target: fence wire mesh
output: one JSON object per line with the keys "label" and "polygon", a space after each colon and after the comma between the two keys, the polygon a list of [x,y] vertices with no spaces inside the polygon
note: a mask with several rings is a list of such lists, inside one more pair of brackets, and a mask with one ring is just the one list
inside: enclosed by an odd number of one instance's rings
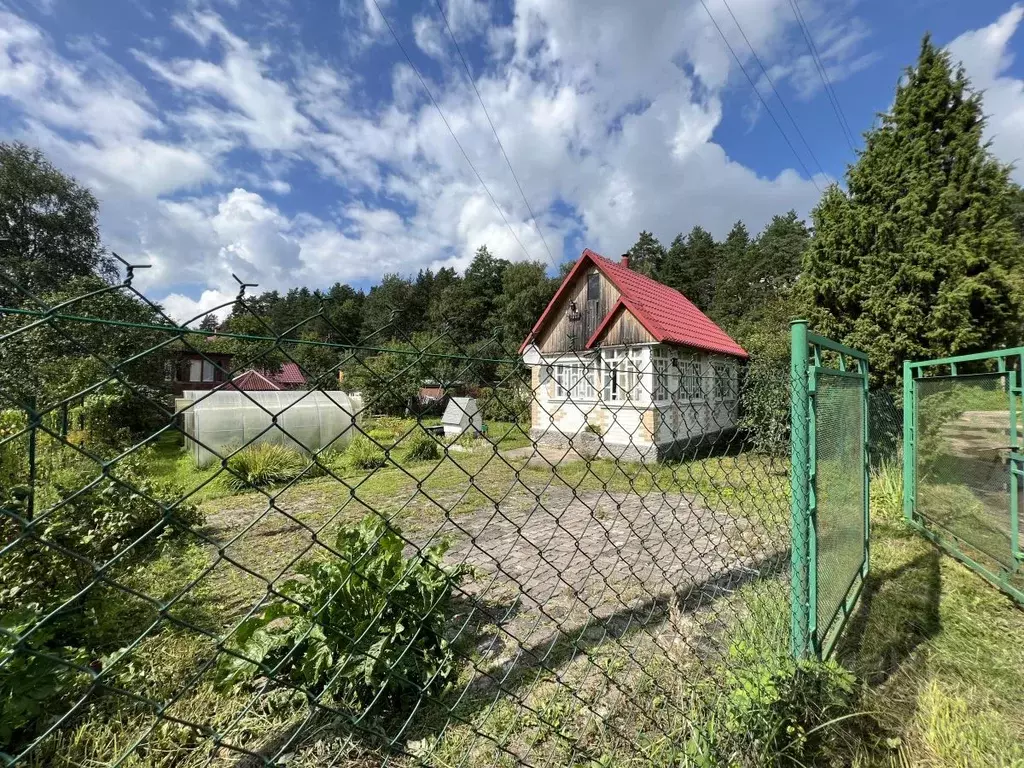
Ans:
{"label": "fence wire mesh", "polygon": [[1011,475],[1009,461],[1011,451],[1008,382],[1007,373],[979,373],[916,379],[917,426],[916,513],[933,532],[966,551],[969,555],[1012,572],[1018,567],[1011,543],[1010,487]]}
{"label": "fence wire mesh", "polygon": [[[132,285],[131,269],[126,280],[81,294],[33,296],[8,283],[18,302],[0,311],[0,749],[8,766],[581,765],[620,758],[671,764],[685,755],[715,764],[743,753],[744,723],[731,732],[717,711],[727,690],[761,685],[762,670],[789,653],[788,376],[783,368],[747,369],[726,358],[643,345],[564,355],[528,367],[501,335],[469,345],[452,329],[427,337],[407,333],[399,312],[374,332],[351,340],[328,305],[286,327],[273,327],[244,291],[231,306],[232,331],[176,324]],[[844,461],[859,423],[842,417],[822,463]],[[840,524],[822,540],[838,552],[853,533]]]}
{"label": "fence wire mesh", "polygon": [[862,379],[821,373],[817,378],[815,396],[815,493],[817,553],[816,558],[816,627],[820,644],[824,646],[840,627],[838,620],[851,588],[862,574],[866,556],[864,461],[864,383]]}

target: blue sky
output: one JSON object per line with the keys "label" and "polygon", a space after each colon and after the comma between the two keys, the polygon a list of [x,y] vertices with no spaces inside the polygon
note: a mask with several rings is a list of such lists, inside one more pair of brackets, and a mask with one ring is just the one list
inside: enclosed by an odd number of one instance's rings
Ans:
{"label": "blue sky", "polygon": [[[0,0],[0,136],[39,145],[56,164],[96,190],[105,244],[132,261],[151,264],[141,287],[183,318],[233,295],[232,272],[267,289],[346,282],[365,287],[387,272],[411,274],[424,267],[464,266],[481,243],[507,258],[557,262],[574,258],[585,245],[614,256],[629,247],[643,228],[665,241],[699,223],[721,237],[738,218],[754,231],[790,207],[806,216],[827,182],[841,176],[853,153],[827,97],[790,0],[684,0],[676,3],[606,0],[440,0],[450,32],[435,0]],[[1024,65],[1018,56],[1024,7],[991,0],[796,0],[855,140],[889,104],[901,70],[913,61],[925,30],[950,49],[985,93],[993,151],[1007,163],[1024,156]],[[487,107],[523,192],[518,190],[469,79]],[[742,71],[747,70],[796,151],[794,155]],[[767,80],[771,78],[804,138],[800,138]],[[468,74],[456,51],[453,36],[468,61]]]}

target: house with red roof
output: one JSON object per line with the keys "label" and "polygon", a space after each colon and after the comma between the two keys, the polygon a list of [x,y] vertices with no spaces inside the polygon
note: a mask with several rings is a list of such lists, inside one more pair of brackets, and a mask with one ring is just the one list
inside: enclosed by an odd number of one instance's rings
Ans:
{"label": "house with red roof", "polygon": [[734,429],[738,415],[738,372],[748,353],[679,292],[629,268],[628,255],[616,262],[587,249],[570,271],[519,350],[532,371],[532,436],[539,442],[578,445],[596,441],[600,451],[628,459],[649,461],[676,453],[684,445]]}

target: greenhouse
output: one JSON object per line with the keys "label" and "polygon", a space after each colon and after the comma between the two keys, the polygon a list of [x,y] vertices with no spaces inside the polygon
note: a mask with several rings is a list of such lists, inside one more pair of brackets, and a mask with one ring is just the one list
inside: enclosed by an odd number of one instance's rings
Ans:
{"label": "greenhouse", "polygon": [[359,406],[342,391],[256,391],[250,392],[228,391],[187,391],[175,402],[187,446],[197,467],[205,467],[236,449],[252,443],[276,443],[308,452],[314,452],[325,446],[341,449],[350,441]]}

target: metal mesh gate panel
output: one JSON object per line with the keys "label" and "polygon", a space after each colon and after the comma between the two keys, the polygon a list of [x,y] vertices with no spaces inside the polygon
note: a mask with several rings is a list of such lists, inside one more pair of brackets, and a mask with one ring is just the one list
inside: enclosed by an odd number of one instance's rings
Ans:
{"label": "metal mesh gate panel", "polygon": [[830,635],[851,586],[860,574],[866,558],[864,504],[865,487],[862,465],[864,458],[864,387],[861,379],[823,374],[818,377],[815,401],[815,470],[817,563],[816,570],[818,636],[824,639]]}

